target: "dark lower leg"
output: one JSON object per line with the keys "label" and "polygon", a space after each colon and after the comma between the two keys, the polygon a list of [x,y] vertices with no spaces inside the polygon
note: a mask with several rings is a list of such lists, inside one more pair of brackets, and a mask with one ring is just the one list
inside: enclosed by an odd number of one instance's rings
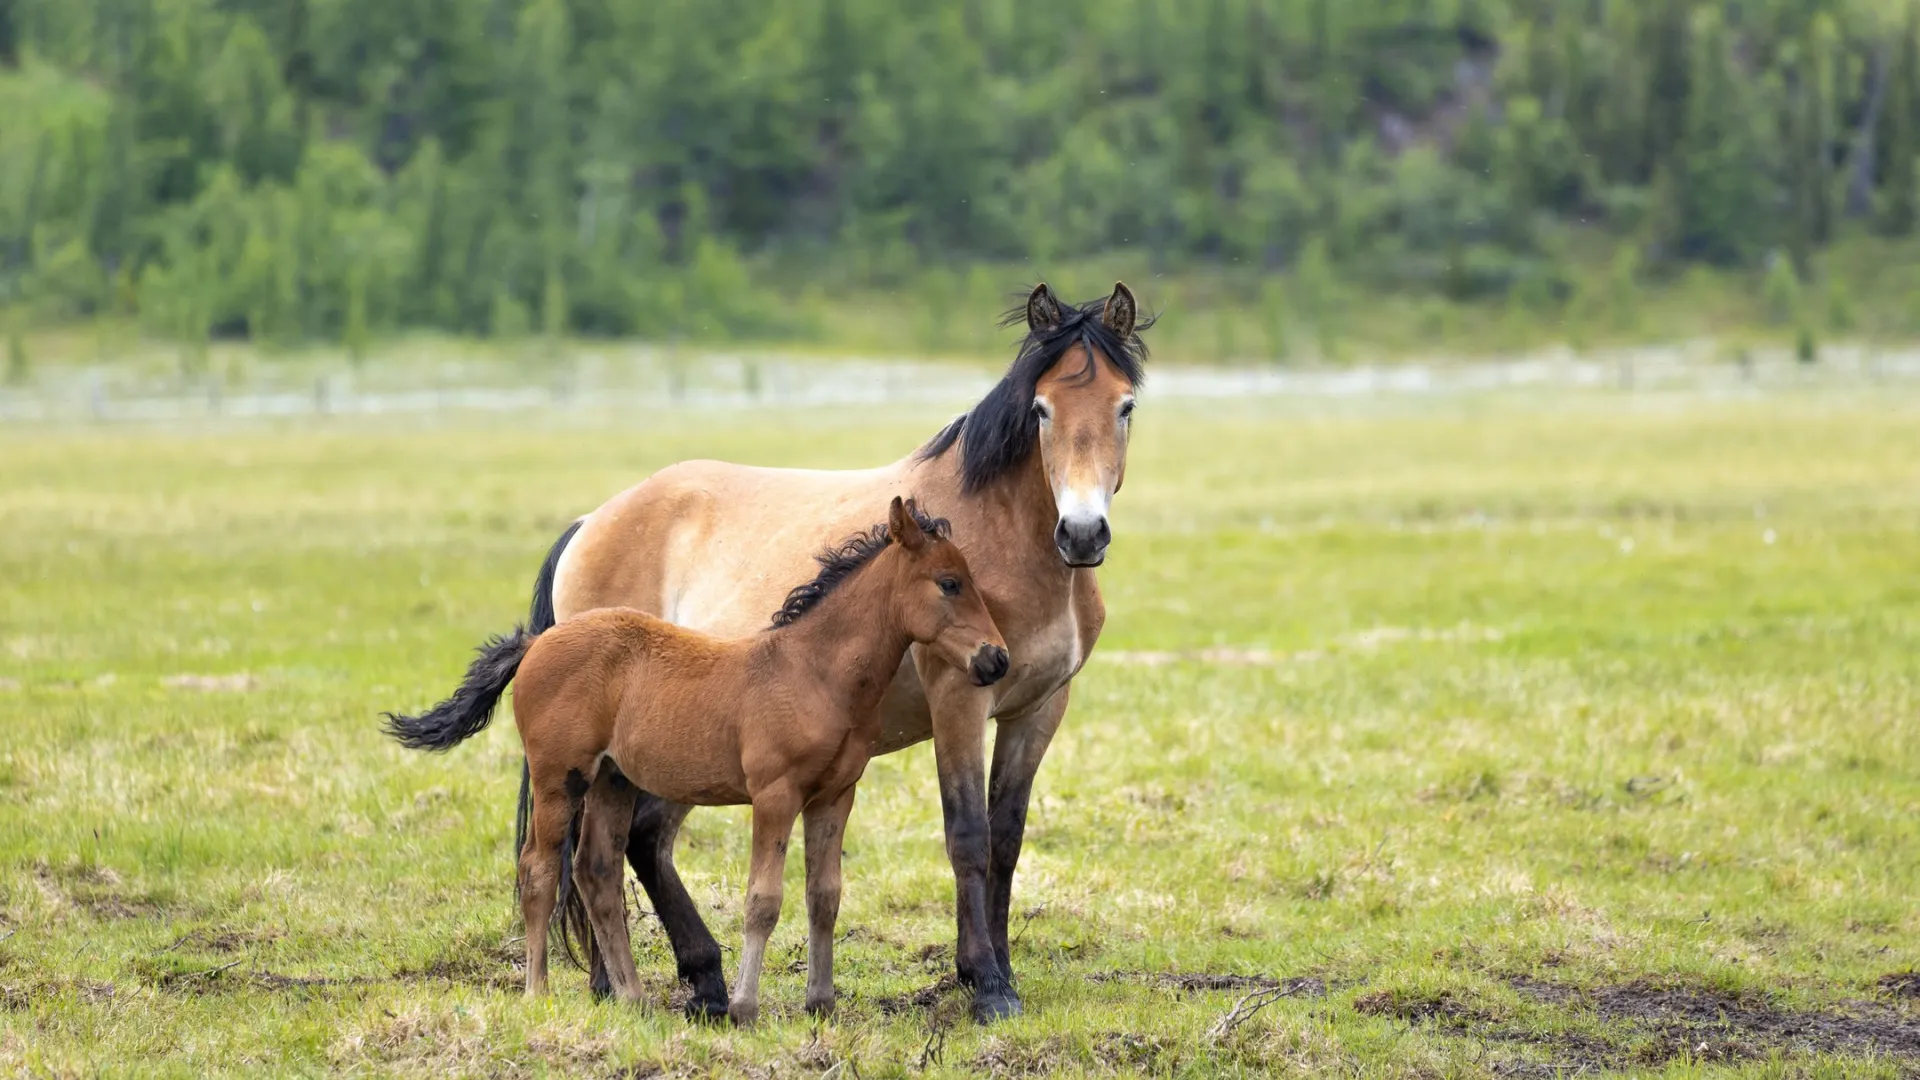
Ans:
{"label": "dark lower leg", "polygon": [[1009,929],[1012,881],[1022,849],[1030,783],[1016,792],[997,794],[990,805],[989,820],[989,904],[988,915],[990,940],[997,964],[1004,977],[1011,981],[1013,977],[1010,953]]}
{"label": "dark lower leg", "polygon": [[956,968],[960,980],[975,991],[975,1018],[984,1022],[1020,1012],[1020,1003],[996,956],[990,935],[988,874],[990,850],[984,802],[977,777],[970,786],[942,776],[942,798],[948,851],[956,882]]}
{"label": "dark lower leg", "polygon": [[1063,687],[1046,703],[1029,715],[1001,722],[996,733],[989,789],[989,932],[997,964],[1010,983],[1013,978],[1010,952],[1009,927],[1013,878],[1022,849],[1027,815],[1035,774],[1066,709],[1069,689]]}
{"label": "dark lower leg", "polygon": [[676,872],[672,860],[677,831],[690,809],[641,792],[636,802],[626,853],[674,951],[679,979],[694,991],[686,1007],[689,1017],[715,1019],[726,1016],[728,1000],[721,950]]}

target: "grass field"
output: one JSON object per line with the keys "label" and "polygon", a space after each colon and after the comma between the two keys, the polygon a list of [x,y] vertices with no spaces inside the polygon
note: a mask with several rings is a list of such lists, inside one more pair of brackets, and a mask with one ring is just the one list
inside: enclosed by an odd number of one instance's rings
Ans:
{"label": "grass field", "polygon": [[[1040,780],[1014,899],[1025,1016],[976,1029],[950,984],[953,909],[929,747],[874,762],[850,826],[838,1018],[818,1027],[802,1016],[800,860],[795,858],[756,1031],[689,1027],[672,1008],[671,962],[658,926],[641,917],[635,944],[655,1002],[645,1009],[591,1004],[583,975],[560,967],[552,999],[522,1000],[509,851],[518,744],[508,721],[444,758],[404,752],[378,734],[377,710],[427,704],[449,690],[476,642],[521,617],[537,562],[567,520],[660,465],[689,455],[828,467],[889,461],[931,433],[939,413],[634,417],[584,426],[564,417],[233,428],[0,431],[0,1073],[811,1076],[1324,1073],[1436,1077],[1628,1071],[1674,1075],[1914,1075],[1920,1068],[1920,538],[1920,392],[1808,390],[1729,400],[1654,396],[1492,397],[1321,410],[1262,403],[1155,407],[1149,384],[1104,583],[1112,616]],[[681,842],[681,868],[724,944],[737,946],[744,882],[744,812],[699,811]]]}

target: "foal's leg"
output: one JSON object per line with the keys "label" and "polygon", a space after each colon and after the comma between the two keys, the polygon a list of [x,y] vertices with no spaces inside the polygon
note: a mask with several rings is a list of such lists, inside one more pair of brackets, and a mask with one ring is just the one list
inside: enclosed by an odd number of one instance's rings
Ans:
{"label": "foal's leg", "polygon": [[[642,790],[636,800],[626,854],[667,935],[675,956],[679,979],[694,991],[685,1008],[691,1019],[718,1019],[727,1015],[728,1001],[720,948],[673,866],[673,850],[678,831],[691,808],[663,800]],[[593,949],[593,985],[597,995],[611,992],[599,949]]]}
{"label": "foal's leg", "polygon": [[630,942],[622,885],[623,867],[621,856],[626,844],[637,789],[616,770],[606,765],[586,795],[574,879],[587,909],[595,950],[603,960],[613,993],[626,1002],[640,999],[641,991]]}
{"label": "foal's leg", "polygon": [[783,877],[786,851],[793,825],[801,807],[801,798],[789,787],[785,785],[761,792],[753,801],[752,848],[745,916],[745,929],[740,971],[728,1013],[736,1025],[747,1026],[757,1021],[759,981],[766,945],[778,921],[783,895]]}
{"label": "foal's leg", "polygon": [[548,927],[557,899],[561,846],[575,810],[587,786],[584,777],[577,768],[563,773],[551,768],[543,769],[536,765],[531,771],[533,811],[527,843],[521,855],[519,890],[526,935],[526,995],[532,997],[545,994],[548,987]]}
{"label": "foal's leg", "polygon": [[809,919],[806,1009],[814,1015],[830,1015],[833,1009],[835,993],[833,974],[834,936],[842,889],[841,862],[845,825],[853,805],[856,788],[850,786],[833,801],[820,803],[805,809],[805,852],[807,867],[806,897]]}

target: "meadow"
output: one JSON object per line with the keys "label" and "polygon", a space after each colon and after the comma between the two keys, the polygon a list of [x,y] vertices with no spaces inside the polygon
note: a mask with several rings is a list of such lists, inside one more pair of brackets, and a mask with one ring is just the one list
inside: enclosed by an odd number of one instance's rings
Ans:
{"label": "meadow", "polygon": [[[438,700],[482,638],[522,618],[537,563],[566,522],[656,467],[689,456],[835,468],[891,461],[932,434],[942,409],[696,410],[0,429],[0,1072],[28,1075],[916,1076],[999,1075],[1915,1075],[1920,1050],[1920,389],[1789,385],[1734,395],[1507,392],[1381,402],[1155,401],[1148,383],[1103,582],[1111,617],[1039,781],[1013,903],[1024,1017],[982,1030],[952,982],[953,907],[930,747],[874,761],[850,823],[836,1018],[818,1025],[802,1014],[800,859],[789,859],[788,908],[774,940],[757,1030],[690,1026],[680,1018],[664,936],[642,910],[634,915],[646,1008],[594,1004],[581,973],[557,967],[553,998],[522,1000],[510,847],[519,751],[508,720],[445,757],[405,752],[380,735],[376,713]],[[679,865],[723,944],[737,946],[744,887],[745,812],[700,810],[683,835]]]}

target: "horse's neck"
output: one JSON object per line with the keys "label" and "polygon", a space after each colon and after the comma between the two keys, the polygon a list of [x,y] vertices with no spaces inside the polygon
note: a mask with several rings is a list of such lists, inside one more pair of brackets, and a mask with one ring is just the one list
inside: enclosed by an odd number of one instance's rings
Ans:
{"label": "horse's neck", "polygon": [[[1027,460],[980,490],[964,490],[961,447],[956,446],[937,458],[925,462],[909,482],[923,506],[937,515],[964,518],[970,534],[992,538],[989,546],[970,536],[964,540],[970,560],[990,559],[1031,567],[1034,573],[1042,576],[1065,569],[1054,546],[1053,533],[1058,514],[1037,446]],[[962,520],[955,520],[956,534],[963,528]]]}
{"label": "horse's neck", "polygon": [[816,609],[775,634],[772,647],[795,663],[796,668],[818,678],[835,700],[845,705],[857,724],[873,714],[913,639],[895,622],[891,600],[885,593],[888,577],[883,568],[871,565],[860,569],[822,600]]}

